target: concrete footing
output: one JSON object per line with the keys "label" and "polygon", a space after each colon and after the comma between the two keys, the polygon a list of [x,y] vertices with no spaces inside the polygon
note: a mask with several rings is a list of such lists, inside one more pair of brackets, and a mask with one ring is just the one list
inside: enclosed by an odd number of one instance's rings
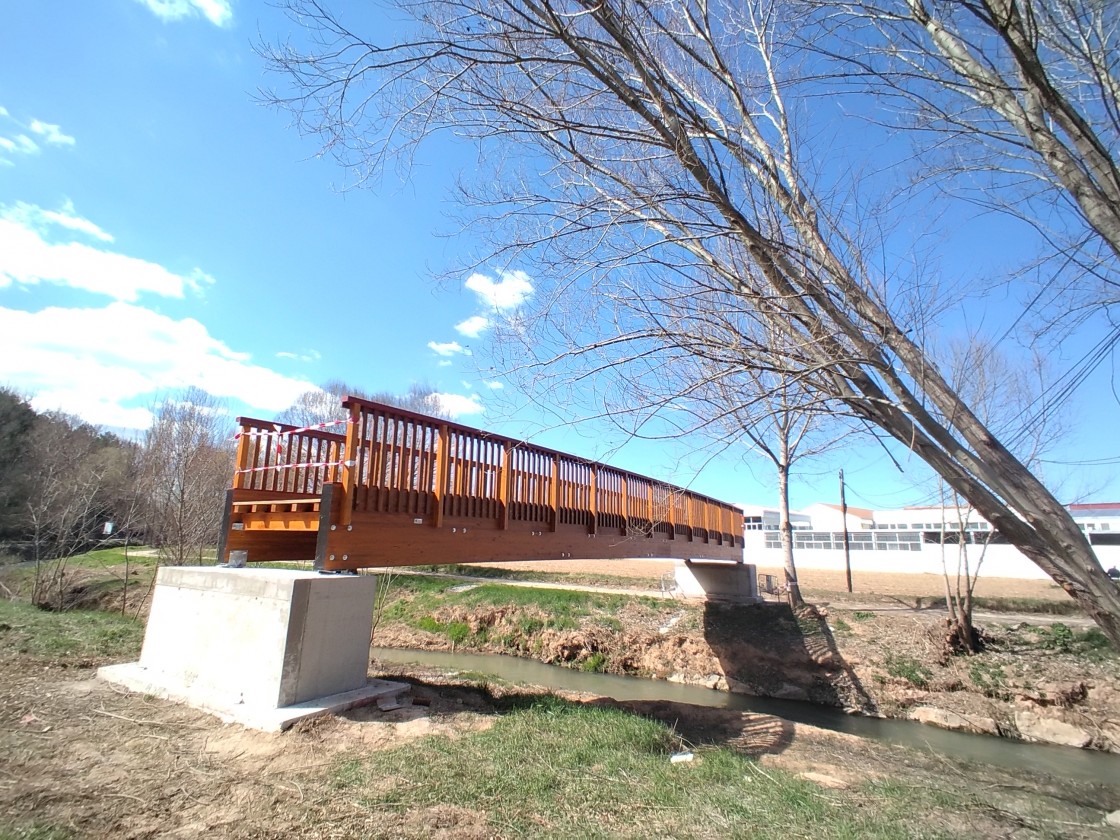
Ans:
{"label": "concrete footing", "polygon": [[369,702],[390,703],[410,689],[407,684],[368,679],[368,651],[377,581],[373,576],[330,576],[288,570],[203,567],[166,567],[159,569],[140,662],[99,668],[98,677],[127,688],[184,703],[206,710],[226,720],[259,729],[282,730],[301,718],[349,709]]}
{"label": "concrete footing", "polygon": [[685,560],[676,564],[674,574],[677,590],[682,596],[741,604],[754,604],[762,601],[758,591],[756,565],[721,561],[701,561]]}

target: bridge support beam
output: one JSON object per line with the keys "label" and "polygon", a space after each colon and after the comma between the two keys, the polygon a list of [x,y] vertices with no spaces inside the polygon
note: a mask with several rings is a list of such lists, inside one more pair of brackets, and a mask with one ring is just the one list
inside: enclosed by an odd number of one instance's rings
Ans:
{"label": "bridge support beam", "polygon": [[370,702],[387,702],[408,690],[408,685],[367,679],[370,631],[377,580],[371,576],[324,576],[315,573],[275,569],[196,567],[164,567],[159,569],[140,662],[99,669],[100,678],[127,688],[182,702],[252,728],[277,731],[303,718],[347,709]]}
{"label": "bridge support beam", "polygon": [[674,575],[678,592],[686,597],[697,597],[709,600],[743,604],[761,603],[757,585],[757,567],[752,564],[710,560],[685,560],[676,563]]}

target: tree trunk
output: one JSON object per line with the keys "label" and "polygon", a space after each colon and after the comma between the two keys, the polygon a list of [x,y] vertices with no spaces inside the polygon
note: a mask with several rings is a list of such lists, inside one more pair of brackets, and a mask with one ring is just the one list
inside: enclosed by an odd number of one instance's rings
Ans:
{"label": "tree trunk", "polygon": [[784,560],[784,569],[788,603],[790,607],[795,609],[804,605],[797,577],[794,558],[792,528],[789,516],[789,495],[788,491],[789,471],[789,464],[783,458],[778,465],[779,502],[780,506],[780,529]]}

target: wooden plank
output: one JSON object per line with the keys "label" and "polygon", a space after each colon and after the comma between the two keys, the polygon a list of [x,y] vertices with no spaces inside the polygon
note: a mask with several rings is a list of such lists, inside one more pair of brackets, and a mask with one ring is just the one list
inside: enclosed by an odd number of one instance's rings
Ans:
{"label": "wooden plank", "polygon": [[555,559],[565,554],[578,559],[601,559],[655,557],[682,559],[711,559],[742,561],[742,552],[726,546],[690,544],[680,540],[669,540],[659,533],[654,539],[644,535],[626,538],[588,540],[586,528],[579,525],[565,525],[552,532],[541,533],[539,526],[529,522],[512,522],[506,530],[498,529],[494,520],[479,520],[466,517],[446,517],[442,529],[417,529],[407,517],[354,515],[353,532],[342,529],[328,533],[326,556],[334,555],[335,560],[325,562],[324,569],[351,569],[381,566],[395,567],[449,562],[475,562]]}

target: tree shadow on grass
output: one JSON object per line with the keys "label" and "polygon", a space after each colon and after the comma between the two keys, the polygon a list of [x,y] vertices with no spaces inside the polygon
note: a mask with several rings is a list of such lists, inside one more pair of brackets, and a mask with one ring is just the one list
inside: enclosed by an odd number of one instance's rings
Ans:
{"label": "tree shadow on grass", "polygon": [[[715,745],[753,756],[781,753],[792,743],[795,727],[791,721],[769,714],[702,706],[672,701],[645,700],[621,701],[606,697],[595,697],[585,700],[561,697],[543,690],[502,686],[451,684],[430,681],[393,673],[388,679],[410,683],[415,704],[391,712],[393,722],[402,722],[420,717],[453,715],[457,712],[498,716],[545,706],[551,709],[611,708],[663,723],[679,741],[681,748]],[[379,721],[387,718],[375,705],[350,710],[340,716],[353,721]]]}
{"label": "tree shadow on grass", "polygon": [[705,605],[703,622],[705,639],[718,659],[731,690],[756,696],[805,701],[862,713],[876,713],[876,705],[852,667],[843,659],[826,619],[810,605],[795,613],[787,604],[734,605],[710,602]]}

